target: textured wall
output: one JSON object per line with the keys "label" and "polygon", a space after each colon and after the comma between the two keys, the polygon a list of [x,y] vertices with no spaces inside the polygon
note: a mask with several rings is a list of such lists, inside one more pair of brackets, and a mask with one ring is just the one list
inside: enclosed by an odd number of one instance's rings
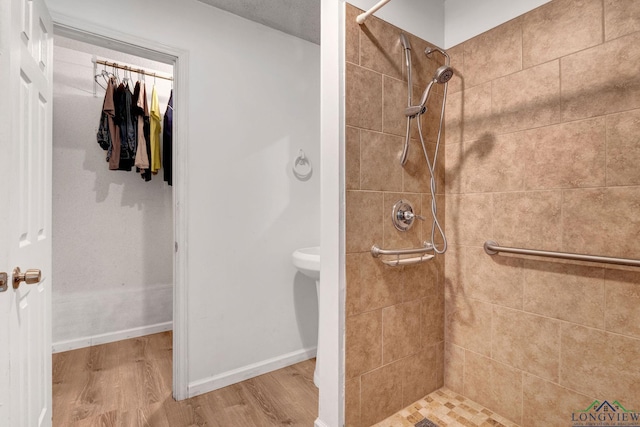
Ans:
{"label": "textured wall", "polygon": [[[444,303],[443,298],[443,257],[438,256],[435,261],[404,267],[388,267],[370,255],[370,249],[373,243],[385,248],[419,247],[424,239],[429,237],[431,227],[419,222],[407,233],[396,231],[391,221],[392,206],[400,199],[410,200],[418,212],[430,219],[427,169],[419,141],[412,138],[409,161],[404,169],[398,162],[403,147],[406,122],[403,112],[407,101],[404,56],[399,40],[401,30],[377,18],[372,18],[360,27],[354,21],[360,10],[347,4],[346,15],[346,259],[346,425],[351,426],[368,426],[383,419],[441,386],[443,382]],[[438,64],[424,55],[423,50],[430,44],[409,34],[413,50],[414,99],[418,98]],[[433,152],[442,95],[439,86],[429,105],[432,114],[422,116],[429,131],[427,136],[429,151]]]}
{"label": "textured wall", "polygon": [[[95,141],[105,91],[98,86],[97,97],[93,96],[93,71],[92,56],[125,64],[135,65],[170,75],[173,67],[56,36],[54,52],[53,223],[53,273],[56,281],[53,290],[53,344],[172,321],[173,212],[171,187],[162,181],[162,171],[150,182],[145,182],[134,172],[110,171],[105,160],[105,153]],[[171,87],[170,82],[158,79],[157,86],[161,110],[164,115]],[[147,77],[149,100],[153,79]],[[84,340],[86,346],[92,341]]]}
{"label": "textured wall", "polygon": [[446,231],[452,245],[446,257],[446,353],[445,385],[525,426],[566,426],[573,411],[586,408],[596,399],[620,402],[628,408],[640,408],[640,308],[640,274],[638,270],[508,256],[490,257],[483,252],[482,243],[489,238],[507,246],[640,258],[640,177],[637,166],[640,161],[640,5],[636,1],[556,0],[450,49],[459,78],[452,80],[446,123]]}

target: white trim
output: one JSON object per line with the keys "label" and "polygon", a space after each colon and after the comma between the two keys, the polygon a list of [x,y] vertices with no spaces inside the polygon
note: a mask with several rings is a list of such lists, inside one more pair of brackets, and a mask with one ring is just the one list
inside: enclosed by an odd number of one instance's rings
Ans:
{"label": "white trim", "polygon": [[319,418],[317,418],[314,423],[314,427],[330,427],[329,425],[325,423]]}
{"label": "white trim", "polygon": [[126,339],[133,338],[168,331],[173,329],[173,322],[165,322],[157,324],[144,326],[125,330],[117,331],[91,336],[84,337],[71,340],[57,342],[52,344],[52,353],[56,353],[73,350],[86,347],[114,342]]}
{"label": "white trim", "polygon": [[189,55],[188,51],[111,29],[62,14],[52,10],[51,14],[54,22],[54,33],[83,35],[83,40],[102,40],[113,44],[113,48],[120,49],[126,48],[127,52],[159,61],[173,63],[174,67],[174,141],[180,141],[173,144],[173,157],[174,181],[173,185],[174,203],[174,236],[178,251],[174,252],[173,343],[173,396],[177,401],[188,398],[188,319],[187,304],[188,274],[187,276],[188,254],[187,233],[188,229],[187,216],[188,203],[187,196],[187,165],[188,131]]}
{"label": "white trim", "polygon": [[239,368],[206,378],[189,383],[189,397],[193,397],[202,394],[218,389],[273,371],[307,360],[316,356],[316,347],[312,347],[296,351]]}

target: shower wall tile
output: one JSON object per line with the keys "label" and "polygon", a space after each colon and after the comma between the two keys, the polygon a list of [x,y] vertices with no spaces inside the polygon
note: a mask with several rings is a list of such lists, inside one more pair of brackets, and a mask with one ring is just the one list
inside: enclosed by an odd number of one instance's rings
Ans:
{"label": "shower wall tile", "polygon": [[401,80],[403,76],[404,53],[400,41],[400,35],[401,31],[397,28],[388,24],[375,16],[371,16],[364,24],[360,25],[360,64],[364,67]]}
{"label": "shower wall tile", "polygon": [[[493,195],[493,239],[504,246],[516,246],[552,250],[560,250],[562,239],[562,193],[558,191],[541,191],[535,192],[498,193]],[[491,235],[485,234],[482,241],[489,239]]]}
{"label": "shower wall tile", "polygon": [[[424,89],[435,74],[435,72],[439,66],[444,64],[444,57],[436,52],[429,55],[425,55],[425,49],[435,47],[426,41],[409,34],[408,36],[412,49],[412,83],[420,88],[421,92]],[[437,92],[441,93],[443,87],[439,85],[434,88]],[[406,79],[406,66],[404,66],[405,72],[405,81]],[[405,60],[403,53],[403,62]]]}
{"label": "shower wall tile", "polygon": [[373,311],[346,318],[346,327],[345,372],[346,378],[354,378],[365,372],[370,371],[382,365],[382,310]]}
{"label": "shower wall tile", "polygon": [[604,0],[604,7],[605,39],[609,40],[635,32],[640,31],[640,3],[636,0]]}
{"label": "shower wall tile", "polygon": [[525,68],[540,64],[599,44],[603,42],[603,11],[602,0],[566,0],[550,2],[524,15],[523,20],[523,64]]}
{"label": "shower wall tile", "polygon": [[567,121],[624,111],[640,107],[640,75],[637,64],[640,63],[640,32],[631,34],[608,42],[604,44],[561,58],[562,120]]}
{"label": "shower wall tile", "polygon": [[522,66],[522,18],[517,18],[464,42],[464,61],[465,87],[469,88],[521,70]]}
{"label": "shower wall tile", "polygon": [[[461,108],[463,125],[461,125],[462,131],[462,140],[466,141],[487,138],[487,135],[493,135],[495,131],[494,117],[492,115],[492,92],[491,83],[489,82],[484,84],[467,89],[463,93]],[[458,142],[456,139],[450,142]]]}
{"label": "shower wall tile", "polygon": [[360,189],[360,130],[357,128],[347,126],[345,133],[345,186],[347,190],[355,190]]}
{"label": "shower wall tile", "polygon": [[422,347],[420,321],[421,303],[420,299],[409,302],[396,305],[382,309],[383,349],[383,363],[386,364],[407,356],[417,353]]}
{"label": "shower wall tile", "polygon": [[372,245],[382,241],[383,201],[383,193],[377,192],[346,191],[346,253],[369,251]]}
{"label": "shower wall tile", "polygon": [[635,408],[640,407],[640,357],[640,340],[576,325],[564,324],[562,328],[562,352],[560,366],[560,385],[574,390],[578,390],[590,396],[620,396],[626,407]]}
{"label": "shower wall tile", "polygon": [[445,360],[445,346],[444,341],[442,341],[436,345],[436,389],[444,387],[444,382]]}
{"label": "shower wall tile", "polygon": [[353,64],[347,63],[346,68],[345,95],[346,99],[345,113],[347,126],[353,126],[378,131],[382,131],[382,75],[378,73]]}
{"label": "shower wall tile", "polygon": [[383,224],[384,231],[381,246],[387,248],[404,248],[417,247],[421,246],[423,241],[422,236],[422,221],[416,219],[411,229],[403,232],[396,229],[391,220],[393,207],[398,201],[403,200],[409,202],[413,205],[415,214],[419,215],[423,215],[421,208],[421,195],[413,193],[384,193],[384,204],[385,220]]}
{"label": "shower wall tile", "polygon": [[[591,267],[562,263],[543,262],[535,260],[526,260],[524,267],[524,311],[534,313],[587,326],[603,328],[605,312],[604,271],[601,267]],[[548,297],[553,294],[553,298]]]}
{"label": "shower wall tile", "polygon": [[593,119],[568,123],[526,131],[519,134],[524,146],[529,154],[525,157],[526,161],[526,189],[530,190],[575,187],[597,187],[605,185],[606,142],[605,135],[606,131],[604,116]]}
{"label": "shower wall tile", "polygon": [[447,300],[446,322],[445,320],[447,340],[451,343],[458,345],[475,352],[488,356],[491,354],[491,347],[492,337],[491,333],[492,315],[492,306],[489,304],[458,295],[452,300]]}
{"label": "shower wall tile", "polygon": [[435,299],[439,296],[443,296],[443,287],[439,279],[440,274],[436,263],[432,262],[427,262],[405,267],[403,271],[403,301],[405,302],[427,298]]}
{"label": "shower wall tile", "polygon": [[360,136],[360,181],[361,189],[365,190],[388,191],[402,191],[402,168],[399,163],[393,162],[389,162],[389,159],[397,159],[402,149],[403,143],[403,139],[397,136],[375,132],[366,131],[362,130]]}
{"label": "shower wall tile", "polygon": [[526,371],[552,381],[558,381],[560,348],[560,330],[561,322],[547,318],[497,306],[493,310],[492,337],[492,358],[515,368]]}
{"label": "shower wall tile", "polygon": [[478,403],[521,425],[522,417],[522,391],[523,383],[521,371],[467,350],[465,358],[464,381],[464,395]]}
{"label": "shower wall tile", "polygon": [[461,143],[456,144],[447,144],[443,147],[444,151],[444,156],[446,160],[444,183],[445,193],[461,193],[462,189],[462,173],[467,172],[464,164],[466,159],[465,148],[467,147]]}
{"label": "shower wall tile", "polygon": [[403,374],[402,389],[403,402],[402,406],[405,407],[422,398],[434,390],[438,389],[437,378],[437,346],[433,345],[425,348],[420,352],[407,358],[404,362],[403,366],[404,370]]}
{"label": "shower wall tile", "polygon": [[422,300],[420,320],[421,322],[421,332],[422,330],[421,341],[426,345],[434,345],[444,340],[444,320],[445,316],[444,309],[444,294],[443,290],[439,289],[432,294]]}
{"label": "shower wall tile", "polygon": [[444,348],[445,356],[444,385],[451,390],[460,394],[464,394],[464,381],[465,359],[465,352],[464,348],[453,344],[447,341]]}
{"label": "shower wall tile", "polygon": [[367,253],[361,258],[360,297],[360,305],[362,311],[368,311],[390,306],[402,302],[403,289],[402,274],[402,269],[395,268],[387,266]]}
{"label": "shower wall tile", "polygon": [[356,17],[364,11],[355,7],[348,3],[345,3],[346,6],[345,11],[345,18],[346,22],[345,29],[345,60],[354,64],[359,64],[359,55],[360,47],[359,40],[360,34],[359,25],[356,21]]}
{"label": "shower wall tile", "polygon": [[500,135],[487,134],[483,139],[464,142],[464,173],[458,173],[463,181],[462,189],[464,193],[503,191],[515,191],[524,189],[525,169],[525,162],[530,154],[530,148],[518,141],[514,134]]}
{"label": "shower wall tile", "polygon": [[640,272],[636,271],[610,270],[605,270],[605,290],[606,296],[605,327],[607,331],[631,336],[640,339],[640,310],[637,309],[640,307]]}
{"label": "shower wall tile", "polygon": [[489,257],[482,247],[461,247],[459,251],[458,263],[462,268],[462,282],[465,296],[494,304],[513,308],[522,309],[523,303],[523,260],[517,258],[501,257]]}
{"label": "shower wall tile", "polygon": [[566,426],[569,418],[574,411],[586,409],[593,403],[594,398],[576,392],[532,375],[524,374],[523,381],[523,427],[554,426]]}
{"label": "shower wall tile", "polygon": [[363,256],[370,256],[365,253],[351,253],[345,255],[345,273],[348,286],[346,288],[346,299],[345,306],[346,316],[350,316],[362,313],[361,304],[361,296],[360,292],[362,284],[361,283],[361,273],[360,269]]}
{"label": "shower wall tile", "polygon": [[[463,92],[456,93],[452,93],[447,95],[445,114],[445,135],[444,142],[448,144],[462,143],[463,139],[463,128],[462,123],[464,116],[464,111]],[[490,114],[490,101],[488,105],[484,105],[486,114]]]}
{"label": "shower wall tile", "polygon": [[449,242],[455,244],[481,246],[486,239],[493,234],[492,229],[492,208],[493,194],[467,194],[461,195],[449,194],[445,200],[445,208],[447,212],[447,220],[445,226],[445,233]]}
{"label": "shower wall tile", "polygon": [[383,76],[383,132],[398,135],[404,137],[406,134],[406,118],[404,111],[407,105],[407,83],[401,80],[386,76]]}
{"label": "shower wall tile", "polygon": [[360,399],[360,377],[345,380],[345,423],[346,427],[361,427],[360,415],[361,411],[360,408],[361,404]]}
{"label": "shower wall tile", "polygon": [[449,55],[451,60],[450,66],[454,69],[454,75],[449,82],[448,89],[449,94],[448,95],[459,92],[465,87],[464,56],[464,44],[460,44],[446,50]]}
{"label": "shower wall tile", "polygon": [[640,129],[640,110],[634,110],[610,116],[606,116],[606,133],[607,137],[606,150],[607,155],[606,162],[606,167],[607,185],[611,186],[632,185],[640,185],[640,169],[637,164],[640,164],[640,134],[637,129]]}
{"label": "shower wall tile", "polygon": [[[430,194],[430,180],[431,176],[425,159],[423,150],[420,141],[415,139],[411,139],[407,161],[403,168],[403,183],[404,191],[417,193]],[[445,174],[444,170],[445,156],[445,145],[441,144],[438,152],[436,174],[436,194],[440,194],[444,192]],[[425,146],[431,163],[433,162],[436,145],[425,140]]]}
{"label": "shower wall tile", "polygon": [[496,133],[507,133],[551,124],[559,122],[560,104],[559,61],[556,60],[527,69],[492,81],[491,104]]}
{"label": "shower wall tile", "polygon": [[361,422],[363,426],[370,426],[403,408],[402,393],[402,383],[403,371],[401,363],[397,362],[382,367],[363,375],[361,379]]}

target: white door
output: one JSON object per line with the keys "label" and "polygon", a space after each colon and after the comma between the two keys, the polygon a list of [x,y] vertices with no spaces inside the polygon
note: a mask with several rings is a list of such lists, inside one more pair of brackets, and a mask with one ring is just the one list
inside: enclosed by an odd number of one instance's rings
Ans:
{"label": "white door", "polygon": [[[51,166],[52,104],[52,22],[43,0],[0,0],[0,79],[4,88],[0,100],[0,226],[0,272],[8,273],[8,289],[0,293],[0,426],[22,427],[51,426]],[[18,267],[24,272],[28,269],[41,269],[41,278],[34,272],[27,275],[30,284],[23,282],[14,290],[14,267]]]}

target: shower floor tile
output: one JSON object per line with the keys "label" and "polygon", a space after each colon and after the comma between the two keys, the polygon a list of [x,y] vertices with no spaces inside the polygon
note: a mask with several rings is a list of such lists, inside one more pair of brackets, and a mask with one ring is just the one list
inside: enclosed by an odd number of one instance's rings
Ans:
{"label": "shower floor tile", "polygon": [[456,426],[477,427],[519,427],[518,425],[472,401],[446,388],[441,388],[428,395],[372,427],[443,427]]}

